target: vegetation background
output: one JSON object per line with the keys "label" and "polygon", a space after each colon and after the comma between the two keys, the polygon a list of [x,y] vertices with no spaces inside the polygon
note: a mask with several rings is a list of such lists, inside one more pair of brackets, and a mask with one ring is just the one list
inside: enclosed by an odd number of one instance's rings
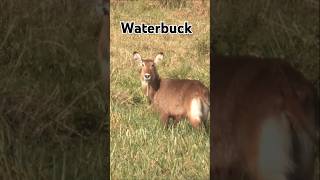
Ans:
{"label": "vegetation background", "polygon": [[[320,36],[319,11],[320,5],[318,0],[303,0],[299,1],[281,0],[250,0],[246,1],[228,0],[213,0],[211,3],[211,18],[212,23],[211,30],[211,47],[214,53],[237,56],[242,55],[250,55],[264,58],[269,57],[282,58],[289,62],[291,65],[304,74],[305,77],[313,83],[319,98],[319,80],[320,76],[319,71]],[[314,179],[319,179],[320,174],[319,157],[318,153],[316,158]],[[317,153],[319,152],[319,143],[315,148]]]}
{"label": "vegetation background", "polygon": [[[100,71],[96,53],[97,40],[102,18],[95,13],[94,1],[76,0],[27,0],[0,0],[0,13],[0,179],[105,179],[105,138],[106,126],[103,93],[103,84],[99,75]],[[114,139],[111,154],[115,161],[111,161],[112,176],[120,179],[126,175],[139,176],[166,176],[179,179],[190,176],[201,177],[208,177],[208,135],[194,132],[186,123],[181,123],[178,128],[165,131],[161,129],[156,114],[149,110],[146,102],[142,95],[134,64],[131,60],[132,51],[137,50],[145,57],[153,57],[159,51],[164,51],[166,60],[159,68],[160,74],[167,77],[183,77],[200,79],[209,84],[207,56],[209,52],[207,35],[194,35],[191,41],[185,41],[186,37],[151,37],[156,39],[142,45],[149,37],[139,37],[121,36],[114,32],[119,30],[115,20],[122,18],[135,19],[149,23],[156,22],[163,17],[169,23],[177,23],[176,18],[183,20],[190,17],[190,22],[201,29],[197,32],[207,32],[208,24],[208,2],[200,0],[162,0],[154,1],[140,0],[135,3],[117,0],[112,3],[111,12],[115,19],[112,25],[113,43],[119,45],[113,48],[112,61],[118,64],[112,68],[112,101],[113,121],[111,138]],[[260,57],[282,57],[287,59],[311,81],[319,91],[319,0],[292,1],[286,0],[250,0],[246,1],[228,0],[211,2],[213,24],[211,34],[213,40],[211,46],[218,53],[229,55],[252,55]],[[191,61],[192,57],[205,62]],[[166,140],[169,144],[158,144]],[[319,157],[316,164],[319,170]],[[138,165],[132,167],[128,162]],[[120,72],[124,72],[119,76],[114,76]],[[146,170],[147,165],[153,167]]]}
{"label": "vegetation background", "polygon": [[97,41],[102,21],[102,16],[97,15],[95,8],[95,1],[75,0],[30,0],[26,1],[20,0],[0,0],[0,7],[0,179],[6,180],[17,179],[81,179],[85,180],[92,179],[106,179],[106,127],[106,116],[105,112],[103,86],[97,55]]}
{"label": "vegetation background", "polygon": [[[161,124],[158,115],[148,104],[142,92],[137,63],[132,60],[133,51],[138,51],[143,58],[153,58],[160,52],[164,52],[164,61],[157,68],[161,77],[199,79],[209,88],[209,72],[210,66],[209,47],[210,43],[209,32],[210,23],[209,18],[209,1],[151,1],[140,0],[136,1],[111,1],[111,28],[110,32],[111,36],[110,46],[111,70],[111,121],[110,125],[111,157],[110,166],[112,179],[125,179],[129,177],[136,179],[209,179],[209,134],[203,131],[195,131],[186,121],[182,121],[176,128],[164,129]],[[193,35],[134,35],[122,34],[120,21],[134,21],[138,24],[142,23],[151,24],[159,24],[161,20],[168,24],[182,24],[187,20],[192,26]]]}
{"label": "vegetation background", "polygon": [[278,0],[251,0],[244,2],[233,0],[213,0],[211,4],[212,8],[211,15],[213,24],[211,34],[213,41],[211,41],[211,47],[215,49],[215,53],[230,55],[250,55],[260,57],[274,57],[286,59],[297,69],[301,71],[309,80],[313,82],[314,86],[319,90],[319,49],[320,44],[319,19],[319,0],[304,0],[300,1]]}

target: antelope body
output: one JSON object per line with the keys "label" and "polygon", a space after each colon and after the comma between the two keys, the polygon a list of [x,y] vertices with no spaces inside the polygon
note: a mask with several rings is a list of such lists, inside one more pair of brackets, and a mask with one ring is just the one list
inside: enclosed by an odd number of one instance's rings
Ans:
{"label": "antelope body", "polygon": [[163,54],[161,53],[157,55],[155,59],[142,59],[140,55],[136,52],[134,52],[133,57],[134,60],[138,61],[141,66],[140,77],[141,82],[144,93],[148,98],[150,103],[159,111],[161,121],[167,127],[169,118],[173,118],[175,125],[181,118],[186,117],[194,128],[198,128],[201,123],[206,121],[208,117],[209,109],[209,91],[201,82],[197,80],[177,79],[161,79],[157,71],[156,67],[159,62],[163,60]]}
{"label": "antelope body", "polygon": [[316,101],[314,92],[311,83],[305,79],[302,75],[286,63],[276,60],[262,60],[250,57],[236,58],[215,56],[213,63],[212,75],[213,81],[213,116],[211,144],[211,152],[213,152],[213,157],[211,167],[211,174],[215,180],[223,179],[276,180],[311,180],[313,176],[315,154],[314,149],[316,133]]}

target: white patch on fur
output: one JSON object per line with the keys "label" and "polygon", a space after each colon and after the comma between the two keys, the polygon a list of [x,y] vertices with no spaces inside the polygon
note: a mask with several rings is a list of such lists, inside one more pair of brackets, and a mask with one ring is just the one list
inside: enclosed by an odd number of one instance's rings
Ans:
{"label": "white patch on fur", "polygon": [[148,83],[146,81],[142,80],[141,81],[141,85],[143,89],[147,87],[148,85]]}
{"label": "white patch on fur", "polygon": [[[141,80],[141,85],[143,90],[144,89],[148,88],[148,82],[147,82],[143,80]],[[148,91],[147,90],[145,95],[147,96],[148,95]]]}
{"label": "white patch on fur", "polygon": [[201,121],[202,114],[201,107],[201,102],[199,98],[193,98],[191,102],[191,109],[190,107],[191,111],[190,114],[192,118],[196,120]]}
{"label": "white patch on fur", "polygon": [[284,114],[279,115],[281,116],[275,117],[277,119],[267,119],[263,125],[262,124],[262,129],[259,141],[258,164],[258,170],[261,176],[262,180],[286,180],[286,174],[291,171],[292,171],[293,167],[293,163],[291,159],[290,160],[291,143],[290,128],[288,120]]}

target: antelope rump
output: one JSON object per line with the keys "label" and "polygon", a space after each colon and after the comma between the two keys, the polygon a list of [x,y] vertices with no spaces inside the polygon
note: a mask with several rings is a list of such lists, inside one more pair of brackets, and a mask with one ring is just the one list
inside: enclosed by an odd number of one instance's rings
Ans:
{"label": "antelope rump", "polygon": [[214,179],[239,179],[262,180],[311,180],[313,177],[315,152],[314,147],[317,143],[318,121],[318,111],[317,106],[318,102],[312,84],[304,78],[302,74],[291,67],[289,64],[279,60],[267,59],[263,60],[251,57],[231,57],[213,56],[212,80],[213,86],[212,90],[213,114],[213,120],[211,128],[211,147],[212,157],[210,172]]}

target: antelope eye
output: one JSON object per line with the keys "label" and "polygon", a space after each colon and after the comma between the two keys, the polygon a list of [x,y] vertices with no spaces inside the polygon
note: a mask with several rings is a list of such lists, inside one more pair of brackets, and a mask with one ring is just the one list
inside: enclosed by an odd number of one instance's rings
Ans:
{"label": "antelope eye", "polygon": [[154,64],[150,65],[153,67],[154,67]]}

